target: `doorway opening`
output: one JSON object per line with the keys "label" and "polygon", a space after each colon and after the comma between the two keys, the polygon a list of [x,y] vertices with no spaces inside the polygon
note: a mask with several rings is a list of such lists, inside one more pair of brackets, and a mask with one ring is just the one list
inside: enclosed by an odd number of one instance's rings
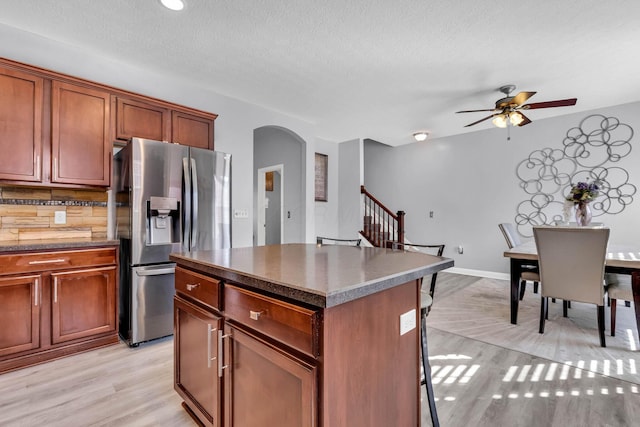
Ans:
{"label": "doorway opening", "polygon": [[283,243],[284,221],[284,170],[284,164],[279,164],[258,169],[257,198],[257,246]]}

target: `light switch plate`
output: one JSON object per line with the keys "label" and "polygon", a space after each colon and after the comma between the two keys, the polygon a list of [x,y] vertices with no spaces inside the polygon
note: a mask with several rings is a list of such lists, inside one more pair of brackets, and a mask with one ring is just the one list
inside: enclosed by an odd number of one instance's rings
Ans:
{"label": "light switch plate", "polygon": [[66,211],[55,211],[54,218],[54,224],[66,224]]}
{"label": "light switch plate", "polygon": [[413,309],[405,313],[400,316],[400,335],[403,335],[412,330],[416,328],[416,309]]}

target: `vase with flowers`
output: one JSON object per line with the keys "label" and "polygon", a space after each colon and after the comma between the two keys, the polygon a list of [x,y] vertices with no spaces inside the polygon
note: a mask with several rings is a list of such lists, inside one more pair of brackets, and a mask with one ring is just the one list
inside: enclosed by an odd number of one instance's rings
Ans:
{"label": "vase with flowers", "polygon": [[575,205],[576,209],[575,215],[577,224],[580,226],[586,226],[590,224],[592,218],[592,214],[588,204],[599,195],[599,186],[595,183],[579,182],[571,187],[570,193],[566,200],[571,202]]}

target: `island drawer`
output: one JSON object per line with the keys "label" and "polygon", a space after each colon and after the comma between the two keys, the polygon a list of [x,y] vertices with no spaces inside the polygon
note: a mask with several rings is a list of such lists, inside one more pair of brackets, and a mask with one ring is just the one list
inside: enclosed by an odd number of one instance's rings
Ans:
{"label": "island drawer", "polygon": [[0,266],[2,266],[0,274],[23,274],[32,272],[51,271],[62,269],[76,268],[105,265],[112,265],[116,264],[116,248],[98,248],[93,249],[62,251],[27,253],[13,253],[0,255]]}
{"label": "island drawer", "polygon": [[225,284],[224,295],[225,316],[307,354],[315,357],[319,356],[319,343],[320,313],[316,311],[263,295],[230,285]]}
{"label": "island drawer", "polygon": [[186,270],[180,267],[176,267],[175,272],[175,284],[176,292],[188,298],[220,311],[221,302],[220,281],[192,271]]}

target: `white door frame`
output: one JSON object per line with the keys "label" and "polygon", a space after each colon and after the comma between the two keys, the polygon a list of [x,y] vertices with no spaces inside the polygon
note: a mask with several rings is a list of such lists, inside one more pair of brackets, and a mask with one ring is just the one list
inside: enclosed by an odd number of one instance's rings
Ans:
{"label": "white door frame", "polygon": [[284,164],[279,164],[258,169],[257,198],[257,245],[260,246],[265,245],[266,207],[266,193],[265,189],[266,175],[267,172],[278,172],[280,175],[280,187],[281,191],[280,204],[280,240],[283,244],[284,230]]}

